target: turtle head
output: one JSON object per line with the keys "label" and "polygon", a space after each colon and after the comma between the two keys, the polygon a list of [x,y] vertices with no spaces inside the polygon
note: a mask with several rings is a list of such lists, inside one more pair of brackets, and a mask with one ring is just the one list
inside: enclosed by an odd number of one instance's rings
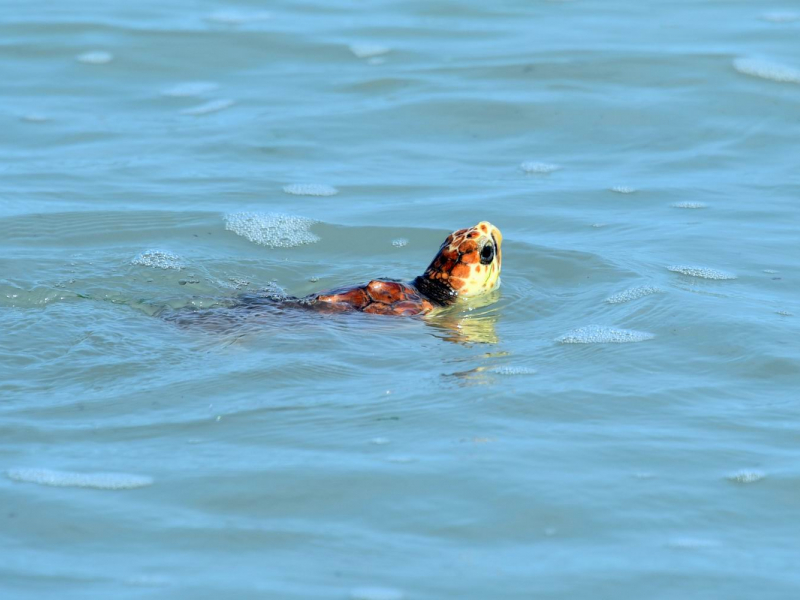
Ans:
{"label": "turtle head", "polygon": [[472,227],[456,231],[445,240],[436,256],[423,275],[414,280],[417,288],[424,294],[440,304],[450,304],[458,298],[471,298],[491,291],[499,287],[502,258],[502,233],[488,221],[483,221]]}

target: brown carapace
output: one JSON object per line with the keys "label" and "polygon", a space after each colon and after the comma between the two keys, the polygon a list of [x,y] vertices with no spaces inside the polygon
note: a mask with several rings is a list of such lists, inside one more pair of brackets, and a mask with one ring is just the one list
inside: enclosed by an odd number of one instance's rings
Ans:
{"label": "brown carapace", "polygon": [[425,314],[436,308],[452,304],[460,298],[474,297],[494,290],[498,286],[502,260],[501,244],[502,236],[499,230],[488,222],[484,221],[473,227],[456,231],[445,240],[436,256],[424,273],[407,284],[390,280],[373,280],[364,285],[343,288],[314,294],[298,300],[302,306],[313,309],[332,312],[355,311],[374,314],[407,316]]}

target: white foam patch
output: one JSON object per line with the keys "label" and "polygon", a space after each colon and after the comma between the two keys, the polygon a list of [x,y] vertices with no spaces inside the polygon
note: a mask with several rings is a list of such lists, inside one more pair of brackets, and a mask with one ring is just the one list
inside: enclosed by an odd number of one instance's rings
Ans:
{"label": "white foam patch", "polygon": [[395,238],[397,239],[392,240],[392,245],[395,247],[399,248],[404,247],[408,244],[409,240],[405,238]]}
{"label": "white foam patch", "polygon": [[109,64],[114,58],[110,52],[104,51],[91,51],[80,54],[76,57],[76,60],[82,63],[96,65]]}
{"label": "white foam patch", "polygon": [[676,538],[670,541],[668,545],[673,548],[691,550],[707,548],[713,548],[721,545],[718,541],[709,539],[693,538],[683,537],[685,538]]}
{"label": "white foam patch", "polygon": [[610,187],[610,191],[617,193],[624,194],[632,194],[638,191],[637,189],[629,186],[615,186],[611,188]]}
{"label": "white foam patch", "polygon": [[654,286],[635,286],[624,291],[613,295],[606,299],[605,302],[612,304],[621,304],[642,298],[654,294],[663,293],[663,290]]}
{"label": "white foam patch", "polygon": [[10,469],[7,473],[8,477],[14,481],[59,487],[76,487],[113,490],[134,489],[148,486],[153,484],[152,477],[120,473],[84,473],[33,468]]}
{"label": "white foam patch", "polygon": [[267,20],[271,18],[271,13],[264,11],[253,11],[223,10],[219,10],[208,15],[207,20],[214,22],[229,25],[239,25]]}
{"label": "white foam patch", "polygon": [[732,280],[738,277],[734,274],[720,270],[704,267],[696,266],[674,265],[666,268],[670,271],[693,277],[715,280]]}
{"label": "white foam patch", "polygon": [[168,251],[154,249],[143,252],[132,259],[131,264],[141,266],[155,268],[181,270],[185,265],[182,259],[177,255]]}
{"label": "white foam patch", "polygon": [[745,484],[758,482],[765,478],[766,475],[762,472],[757,470],[740,470],[725,477],[730,481],[736,483],[741,483]]}
{"label": "white foam patch", "polygon": [[33,123],[41,123],[46,122],[50,120],[48,116],[38,113],[29,113],[21,116],[21,120],[26,122]]}
{"label": "white foam patch", "polygon": [[358,58],[370,58],[384,55],[390,52],[390,48],[376,44],[353,44],[349,46],[349,50]]}
{"label": "white foam patch", "polygon": [[336,195],[338,193],[338,189],[330,185],[309,183],[299,183],[284,186],[282,190],[288,194],[306,196],[317,196],[324,197]]}
{"label": "white foam patch", "polygon": [[779,82],[794,83],[800,83],[800,70],[796,68],[760,59],[746,58],[738,58],[733,61],[734,68],[741,73],[752,76]]}
{"label": "white foam patch", "polygon": [[763,14],[761,18],[767,22],[778,23],[787,23],[794,22],[800,20],[800,13],[792,12],[769,12]]}
{"label": "white foam patch", "polygon": [[532,375],[537,373],[537,370],[532,368],[521,366],[500,366],[488,370],[488,372],[504,376],[519,376]]}
{"label": "white foam patch", "polygon": [[197,81],[195,82],[186,82],[175,85],[162,91],[162,95],[170,97],[195,97],[202,96],[219,89],[219,85],[213,82]]}
{"label": "white foam patch", "polygon": [[271,248],[289,248],[317,242],[321,239],[309,230],[315,221],[302,217],[281,214],[245,212],[225,215],[225,229],[233,232],[251,242]]}
{"label": "white foam patch", "polygon": [[675,208],[686,209],[702,209],[707,208],[707,204],[700,202],[692,202],[687,201],[683,202],[677,202],[670,205]]}
{"label": "white foam patch", "polygon": [[536,174],[549,174],[562,168],[558,165],[548,163],[532,161],[526,161],[521,163],[520,167],[525,173]]}
{"label": "white foam patch", "polygon": [[220,99],[218,100],[210,101],[206,103],[193,107],[182,110],[180,114],[194,116],[200,116],[221,111],[234,105],[236,101],[228,99]]}
{"label": "white foam patch", "polygon": [[592,325],[575,329],[556,339],[557,342],[565,344],[585,344],[608,343],[628,343],[645,341],[654,338],[654,334],[633,330],[619,329],[595,325]]}
{"label": "white foam patch", "polygon": [[351,600],[402,600],[405,598],[405,594],[401,591],[396,589],[381,587],[360,587],[352,590],[350,594]]}

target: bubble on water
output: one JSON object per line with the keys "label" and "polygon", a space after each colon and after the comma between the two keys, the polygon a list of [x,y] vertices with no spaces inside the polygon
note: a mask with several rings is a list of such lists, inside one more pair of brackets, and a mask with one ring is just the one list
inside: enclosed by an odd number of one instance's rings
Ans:
{"label": "bubble on water", "polygon": [[764,21],[775,23],[788,23],[800,20],[800,13],[792,12],[770,12],[764,13],[761,17]]}
{"label": "bubble on water", "polygon": [[241,25],[247,23],[262,21],[270,19],[272,15],[266,11],[249,11],[227,10],[219,10],[208,15],[207,20],[214,22],[229,25]]}
{"label": "bubble on water", "polygon": [[711,268],[696,266],[674,265],[666,268],[670,271],[693,277],[716,280],[730,280],[737,279],[737,275],[727,272]]}
{"label": "bubble on water", "polygon": [[181,270],[185,266],[183,260],[177,255],[172,252],[154,249],[150,249],[138,255],[132,259],[131,264],[141,266],[164,269],[170,269]]}
{"label": "bubble on water", "polygon": [[564,344],[583,344],[606,343],[626,343],[646,341],[654,338],[654,334],[634,330],[620,329],[596,325],[591,325],[571,330],[554,341]]}
{"label": "bubble on water", "polygon": [[182,115],[199,116],[221,111],[234,105],[236,101],[228,99],[220,99],[218,100],[210,101],[203,104],[180,111]]}
{"label": "bubble on water", "polygon": [[391,241],[393,246],[399,248],[404,247],[408,244],[409,240],[405,238],[397,238]]}
{"label": "bubble on water", "polygon": [[113,55],[106,51],[90,51],[77,55],[76,60],[82,63],[96,65],[108,64],[114,59]]}
{"label": "bubble on water", "polygon": [[629,302],[653,294],[663,293],[663,290],[654,286],[635,286],[624,291],[613,295],[606,299],[605,302],[612,304],[619,304]]}
{"label": "bubble on water", "polygon": [[51,119],[45,115],[38,113],[28,113],[21,116],[20,119],[23,121],[31,123],[41,123],[46,122]]}
{"label": "bubble on water", "polygon": [[10,479],[16,481],[59,487],[77,487],[114,490],[133,489],[153,485],[152,477],[120,473],[84,473],[35,468],[17,468],[8,470],[7,474]]}
{"label": "bubble on water", "polygon": [[793,67],[760,59],[748,58],[738,58],[733,61],[734,68],[741,73],[752,76],[779,82],[792,83],[800,83],[800,70]]}
{"label": "bubble on water", "polygon": [[530,161],[521,162],[520,168],[526,173],[533,174],[549,174],[562,168],[558,165],[542,162]]}
{"label": "bubble on water", "polygon": [[707,204],[700,202],[693,202],[686,201],[682,202],[677,202],[670,205],[675,208],[688,209],[702,209],[707,208]]}
{"label": "bubble on water", "polygon": [[611,188],[610,187],[610,191],[622,194],[632,194],[638,191],[637,189],[629,186],[615,186]]}
{"label": "bubble on water", "polygon": [[537,373],[537,370],[529,367],[519,366],[501,366],[489,369],[488,372],[504,376],[517,376],[532,375]]}
{"label": "bubble on water", "polygon": [[193,82],[184,82],[162,90],[162,95],[172,97],[193,97],[202,96],[219,89],[219,85],[213,82],[199,81]]}
{"label": "bubble on water", "polygon": [[358,58],[370,58],[380,56],[389,53],[391,49],[385,46],[374,44],[369,44],[366,43],[362,44],[353,44],[349,46],[349,50]]}
{"label": "bubble on water", "polygon": [[288,248],[317,242],[321,239],[309,231],[315,221],[307,218],[283,214],[243,212],[225,215],[225,229],[234,233],[252,242],[271,248]]}
{"label": "bubble on water", "polygon": [[765,478],[766,475],[762,472],[757,470],[745,470],[743,469],[731,474],[725,478],[732,482],[745,484],[758,482]]}
{"label": "bubble on water", "polygon": [[405,594],[401,591],[393,588],[377,587],[361,587],[353,589],[350,593],[351,600],[402,600],[405,598]]}
{"label": "bubble on water", "polygon": [[309,183],[299,183],[284,186],[282,190],[288,194],[306,196],[317,196],[324,197],[336,195],[338,193],[338,189],[330,185]]}

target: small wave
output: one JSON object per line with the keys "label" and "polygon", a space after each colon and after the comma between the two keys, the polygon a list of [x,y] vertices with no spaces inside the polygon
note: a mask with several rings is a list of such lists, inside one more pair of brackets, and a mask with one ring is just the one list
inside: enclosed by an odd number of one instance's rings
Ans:
{"label": "small wave", "polygon": [[613,295],[606,299],[605,302],[611,304],[619,304],[629,302],[653,294],[663,293],[662,289],[652,286],[636,286],[619,293]]}
{"label": "small wave", "polygon": [[401,591],[393,588],[375,587],[362,587],[353,589],[350,593],[351,600],[402,600],[405,598],[405,594]]}
{"label": "small wave", "polygon": [[271,248],[288,248],[318,242],[320,238],[312,233],[309,229],[316,221],[302,217],[281,214],[245,212],[225,215],[225,229],[233,232],[249,241]]}
{"label": "small wave", "polygon": [[21,116],[20,119],[23,121],[31,123],[42,123],[46,122],[51,119],[45,115],[38,113],[28,113]]}
{"label": "small wave", "polygon": [[162,95],[170,97],[195,97],[202,96],[219,89],[219,85],[212,82],[197,81],[195,82],[184,82],[162,90]]}
{"label": "small wave", "polygon": [[200,116],[220,111],[235,105],[235,100],[225,99],[220,99],[218,100],[210,101],[200,105],[182,110],[180,114],[192,116]]}
{"label": "small wave", "polygon": [[84,473],[33,468],[10,469],[7,473],[8,477],[14,481],[59,487],[76,487],[113,490],[133,489],[153,485],[152,477],[120,473]]}
{"label": "small wave", "polygon": [[700,202],[691,202],[685,201],[687,202],[677,202],[670,205],[674,208],[687,209],[702,209],[707,208],[707,204]]}
{"label": "small wave", "polygon": [[624,194],[632,194],[638,191],[636,188],[628,186],[615,186],[610,188],[610,191],[617,193]]}
{"label": "small wave", "polygon": [[518,376],[533,375],[537,373],[537,370],[529,367],[519,366],[501,366],[488,369],[487,372],[504,376]]}
{"label": "small wave", "polygon": [[651,333],[632,330],[611,328],[603,326],[591,325],[575,329],[556,339],[557,342],[564,344],[582,344],[605,343],[626,343],[646,341],[655,337]]}
{"label": "small wave", "polygon": [[762,14],[761,18],[766,21],[773,23],[788,23],[800,20],[800,13],[792,12],[770,12]]}
{"label": "small wave", "polygon": [[151,249],[144,252],[132,259],[131,264],[139,266],[143,266],[155,268],[181,270],[185,265],[182,259],[177,255],[167,251]]}
{"label": "small wave", "polygon": [[100,65],[110,63],[114,57],[110,52],[102,51],[92,51],[79,54],[76,58],[76,60],[85,64]]}
{"label": "small wave", "polygon": [[300,183],[298,184],[290,184],[283,187],[283,191],[289,194],[305,196],[317,196],[324,197],[336,195],[338,193],[338,189],[330,185],[309,183]]}
{"label": "small wave", "polygon": [[792,83],[800,83],[800,70],[789,66],[760,59],[746,58],[736,58],[733,63],[734,68],[741,73],[752,76],[779,82]]}
{"label": "small wave", "polygon": [[766,475],[762,472],[757,470],[741,470],[727,476],[726,479],[732,482],[746,484],[758,482],[765,478]]}
{"label": "small wave", "polygon": [[271,13],[264,11],[248,11],[226,10],[220,10],[214,12],[207,16],[207,20],[218,23],[228,25],[242,25],[248,23],[257,22],[267,20],[272,17]]}
{"label": "small wave", "polygon": [[520,167],[525,173],[534,174],[548,174],[556,171],[561,168],[559,165],[541,162],[531,161],[526,161],[521,163]]}
{"label": "small wave", "polygon": [[715,280],[732,280],[738,278],[735,274],[711,268],[696,266],[674,265],[666,268],[670,271],[693,277]]}
{"label": "small wave", "polygon": [[381,45],[373,44],[353,44],[349,46],[349,50],[358,58],[371,58],[384,55],[390,52],[390,48]]}

